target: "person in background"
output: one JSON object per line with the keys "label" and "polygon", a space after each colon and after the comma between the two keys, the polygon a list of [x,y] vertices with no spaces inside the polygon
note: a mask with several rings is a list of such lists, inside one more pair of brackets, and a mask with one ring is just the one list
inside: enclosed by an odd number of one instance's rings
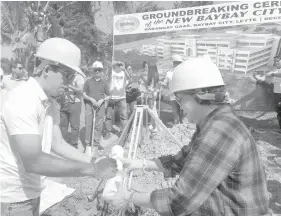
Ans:
{"label": "person in background", "polygon": [[112,130],[112,115],[116,107],[117,115],[119,116],[120,122],[120,130],[118,135],[121,135],[122,131],[126,124],[127,120],[127,113],[126,92],[125,92],[128,82],[126,75],[124,65],[122,62],[118,61],[114,61],[112,65],[111,75],[110,84],[109,82],[110,88],[109,86],[110,92],[110,97],[106,111],[105,132],[104,140],[105,139],[106,140],[110,138]]}
{"label": "person in background", "polygon": [[259,148],[249,130],[233,111],[226,96],[225,85],[218,67],[212,62],[211,58],[200,57],[187,60],[175,68],[170,89],[175,95],[178,102],[186,114],[189,122],[197,125],[196,130],[189,144],[185,143],[181,150],[175,155],[166,155],[152,160],[136,159],[123,159],[124,169],[132,170],[139,169],[163,172],[165,177],[175,177],[179,175],[173,186],[169,188],[157,189],[151,192],[145,193],[129,191],[119,184],[116,195],[104,198],[117,209],[127,209],[135,205],[140,207],[154,209],[160,216],[207,215],[248,216],[265,215],[269,216],[269,199],[265,169],[263,162],[260,155]]}
{"label": "person in background", "polygon": [[[85,75],[81,73],[78,72],[68,77],[68,81],[67,85],[64,86],[64,92],[61,97],[62,97],[60,101],[61,106],[60,111],[60,126],[64,139],[66,139],[68,143],[69,143],[76,148],[78,148],[78,144],[80,125],[81,106],[81,102],[82,98]],[[71,130],[70,137],[68,137],[68,130],[70,124]]]}
{"label": "person in background", "polygon": [[[146,80],[143,76],[142,78],[146,87],[146,92],[145,96],[148,97],[143,100],[146,102],[146,100],[149,107],[157,118],[158,118],[158,112],[157,114],[156,104],[157,94],[159,91],[160,84],[159,81],[159,75],[157,65],[155,64],[151,66],[149,62],[145,61],[143,62],[143,66],[144,72],[148,73],[147,74],[147,78]],[[157,129],[155,120],[149,115],[148,117],[149,127],[150,132],[153,137],[157,132]]]}
{"label": "person in background", "polygon": [[126,72],[127,70],[129,77],[130,75],[129,84],[126,86],[128,86],[126,90],[126,98],[128,109],[128,116],[130,116],[133,112],[135,104],[136,106],[137,104],[137,100],[141,95],[141,93],[139,89],[139,78],[133,75],[132,69],[133,68],[129,65],[126,66]]}
{"label": "person in background", "polygon": [[176,54],[172,56],[173,66],[173,70],[167,72],[164,81],[160,84],[164,87],[168,88],[170,95],[170,104],[172,109],[174,124],[184,123],[182,121],[182,114],[181,109],[179,105],[176,101],[174,94],[170,91],[171,87],[171,83],[174,71],[174,70],[177,66],[183,62],[183,60],[181,56]]}
{"label": "person in background", "polygon": [[[1,94],[1,112],[0,125],[1,129],[0,150],[0,173],[1,191],[0,195],[2,216],[39,216],[40,199],[41,193],[44,187],[44,181],[46,177],[76,177],[89,176],[97,178],[106,178],[116,176],[117,167],[116,160],[111,158],[103,158],[90,164],[92,158],[81,153],[76,149],[67,144],[63,138],[58,124],[54,121],[53,116],[58,110],[53,108],[52,98],[59,96],[61,89],[66,82],[66,78],[77,72],[82,73],[79,67],[81,55],[81,51],[76,45],[65,39],[59,38],[52,38],[44,41],[38,49],[36,56],[34,77],[30,77],[27,81],[11,91],[7,91]],[[51,152],[59,156],[54,156]]]}
{"label": "person in background", "polygon": [[[100,144],[100,139],[101,139],[104,120],[105,112],[105,102],[108,98],[109,92],[108,86],[105,80],[102,79],[103,68],[103,64],[99,61],[95,61],[90,72],[90,78],[85,82],[84,86],[83,95],[85,103],[85,142],[86,146],[85,153],[89,155],[98,156],[98,150],[101,150],[102,148]],[[94,135],[94,139],[93,148],[91,152],[91,142],[93,133]],[[94,114],[95,114],[95,122],[94,131],[92,131]]]}
{"label": "person in background", "polygon": [[273,79],[272,81],[273,85],[274,98],[275,110],[277,114],[277,119],[279,124],[280,130],[281,128],[281,59],[280,57],[275,59],[275,64],[276,70],[272,73]]}
{"label": "person in background", "polygon": [[265,83],[270,86],[270,90],[272,91],[273,89],[274,97],[274,102],[275,110],[277,114],[277,119],[279,124],[280,130],[281,128],[281,58],[279,57],[275,57],[274,60],[274,70],[273,70],[269,72],[264,75],[260,75],[256,73],[254,75],[255,79],[259,82],[261,83]]}
{"label": "person in background", "polygon": [[10,62],[10,64],[6,64],[4,68],[4,73],[2,81],[2,89],[4,89],[8,91],[18,86],[23,83],[28,79],[28,75],[27,71],[23,68],[22,64],[18,61],[13,61],[15,62]]}

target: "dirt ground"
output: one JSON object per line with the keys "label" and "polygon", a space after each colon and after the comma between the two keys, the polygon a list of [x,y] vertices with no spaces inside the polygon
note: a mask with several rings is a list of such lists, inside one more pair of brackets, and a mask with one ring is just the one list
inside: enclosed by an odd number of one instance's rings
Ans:
{"label": "dirt ground", "polygon": [[[253,136],[258,144],[266,170],[268,182],[268,190],[271,196],[270,203],[270,207],[275,214],[281,214],[281,136],[275,112],[237,111],[236,112],[251,130]],[[86,177],[82,178],[70,178],[58,179],[56,180],[70,187],[77,189],[71,196],[66,198],[61,202],[46,210],[43,216],[117,216],[118,212],[114,211],[104,202],[100,199],[101,190],[98,199],[92,202],[87,202],[87,195],[91,194],[97,182],[94,178]],[[169,138],[165,132],[161,132],[154,137],[154,139],[147,142],[141,142],[137,154],[137,158],[154,158],[163,155],[176,153],[180,148]],[[164,179],[163,174],[155,172],[148,172],[138,171],[133,174],[132,188],[138,191],[144,192],[148,192],[156,189],[168,187],[168,182]],[[255,89],[255,85],[250,78],[241,79],[231,75],[227,75],[226,80],[228,86],[233,99],[238,100],[242,97],[251,93]],[[187,124],[178,125],[168,129],[184,144],[188,144],[195,129],[194,125]],[[137,209],[135,213],[128,213],[125,215],[151,216],[159,215],[152,210]],[[170,127],[172,119],[171,113],[161,112],[160,118],[168,128]],[[84,117],[82,114],[81,118],[83,126]],[[81,130],[83,135],[83,127]]]}
{"label": "dirt ground", "polygon": [[[52,207],[45,212],[42,216],[84,216],[111,216],[118,215],[118,212],[112,210],[106,203],[101,200],[100,196],[92,203],[87,201],[87,195],[90,195],[94,188],[98,180],[87,177],[83,178],[68,178],[60,179],[59,181],[76,190],[70,197],[66,198],[61,202]],[[263,160],[265,165],[268,178],[268,190],[271,195],[270,208],[277,214],[281,214],[281,134],[271,130],[267,130],[260,126],[259,120],[251,119],[247,116],[250,121],[252,133],[259,146]],[[147,142],[141,142],[138,152],[138,158],[154,158],[163,155],[172,154],[177,152],[179,148],[167,135],[167,133],[159,133],[154,139]],[[132,189],[142,192],[148,192],[157,189],[168,187],[168,182],[164,179],[163,174],[155,172],[148,172],[138,171],[133,174]],[[188,124],[179,125],[169,129],[182,143],[187,144],[189,141],[195,129],[194,125]],[[138,212],[125,214],[128,215],[150,216],[159,215],[152,210],[137,209]],[[265,116],[263,121],[273,122],[274,113],[271,115]],[[248,124],[250,122],[244,121]]]}

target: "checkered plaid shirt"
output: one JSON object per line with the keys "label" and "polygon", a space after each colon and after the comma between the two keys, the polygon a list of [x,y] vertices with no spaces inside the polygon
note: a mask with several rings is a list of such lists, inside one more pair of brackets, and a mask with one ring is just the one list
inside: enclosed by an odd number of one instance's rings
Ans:
{"label": "checkered plaid shirt", "polygon": [[171,188],[156,190],[151,193],[151,202],[155,210],[162,216],[176,216],[197,215],[216,216],[221,215],[232,216],[232,215],[243,216],[264,215],[269,213],[268,204],[269,199],[268,195],[265,172],[257,145],[249,131],[239,118],[232,112],[230,106],[223,106],[218,108],[208,115],[203,123],[197,126],[197,129],[189,145],[183,147],[179,153],[173,156],[164,156],[159,158],[163,166],[166,170],[165,175],[173,177],[179,173],[179,177],[174,186]]}

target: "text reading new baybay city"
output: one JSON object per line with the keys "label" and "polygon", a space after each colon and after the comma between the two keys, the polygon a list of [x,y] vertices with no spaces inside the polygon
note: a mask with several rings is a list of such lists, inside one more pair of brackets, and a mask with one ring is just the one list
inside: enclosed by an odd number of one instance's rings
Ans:
{"label": "text reading new baybay city", "polygon": [[253,3],[253,10],[254,11],[250,12],[249,3],[240,4],[224,5],[208,7],[204,7],[195,9],[180,10],[174,11],[169,11],[146,14],[142,15],[142,19],[149,22],[146,23],[146,27],[151,27],[151,25],[167,24],[182,23],[187,23],[193,21],[209,21],[221,19],[221,20],[228,19],[243,18],[250,13],[253,13],[250,15],[257,16],[277,14],[281,14],[281,1],[266,1],[264,2],[257,2]]}

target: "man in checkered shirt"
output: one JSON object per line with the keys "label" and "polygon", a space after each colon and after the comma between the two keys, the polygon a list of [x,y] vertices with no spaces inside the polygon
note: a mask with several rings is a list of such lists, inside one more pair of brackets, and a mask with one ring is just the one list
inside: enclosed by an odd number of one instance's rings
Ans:
{"label": "man in checkered shirt", "polygon": [[134,205],[146,208],[152,208],[162,216],[174,216],[199,215],[214,216],[223,215],[230,216],[235,215],[239,216],[270,215],[268,205],[269,198],[267,190],[265,171],[257,145],[248,129],[243,123],[232,111],[224,90],[224,82],[219,70],[209,57],[199,57],[185,61],[175,68],[172,83],[172,89],[178,102],[186,114],[189,122],[197,124],[197,129],[189,145],[185,145],[177,155],[164,156],[153,160],[123,160],[124,166],[131,170],[138,169],[162,171],[166,177],[180,176],[171,188],[155,190],[150,193],[139,193],[132,191],[128,191],[119,185],[117,192],[113,197],[103,197],[118,209],[124,209]]}

